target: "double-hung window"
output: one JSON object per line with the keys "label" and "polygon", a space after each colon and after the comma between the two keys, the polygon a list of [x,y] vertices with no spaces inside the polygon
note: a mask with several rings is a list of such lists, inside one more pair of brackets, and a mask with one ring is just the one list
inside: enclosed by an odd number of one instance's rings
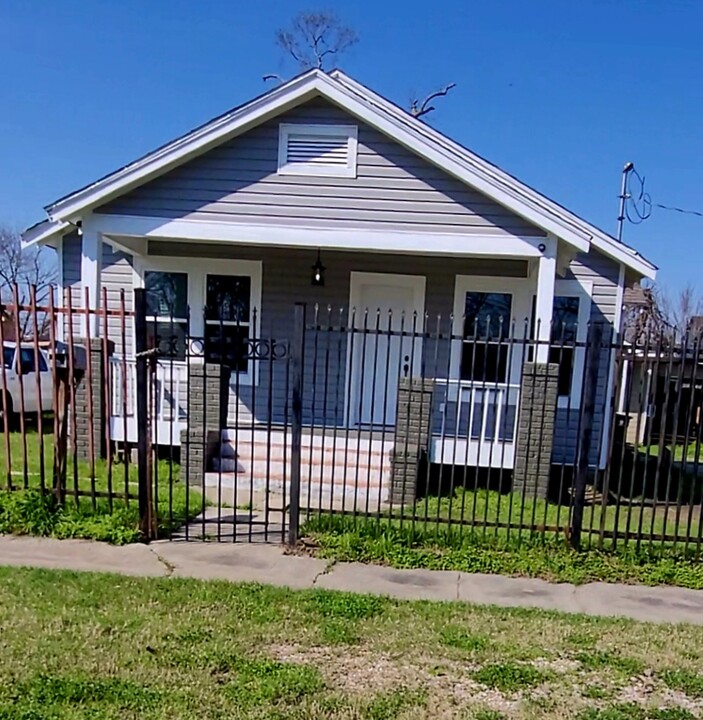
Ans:
{"label": "double-hung window", "polygon": [[222,275],[208,274],[206,278],[205,333],[205,353],[208,361],[227,364],[233,372],[248,373],[248,342],[252,336],[252,277],[245,275]]}
{"label": "double-hung window", "polygon": [[551,333],[551,342],[549,352],[549,362],[559,365],[558,380],[558,397],[568,397],[571,393],[573,381],[578,325],[579,327],[579,314],[580,298],[572,296],[561,296],[555,295],[553,307]]}
{"label": "double-hung window", "polygon": [[503,383],[507,381],[508,365],[508,339],[511,328],[512,304],[513,299],[511,293],[495,292],[481,292],[467,291],[465,296],[460,367],[460,380],[494,383]]}
{"label": "double-hung window", "polygon": [[[560,406],[571,404],[576,407],[579,403],[584,370],[585,342],[587,333],[591,302],[590,300],[591,288],[582,282],[574,280],[556,280],[550,334],[550,342],[548,362],[559,366],[558,373],[557,393]],[[532,331],[534,334],[535,312],[535,300],[533,297]]]}
{"label": "double-hung window", "polygon": [[161,357],[184,361],[186,353],[186,340],[188,333],[188,273],[181,272],[146,271],[144,275],[144,282],[146,293],[147,315],[147,331],[149,338],[149,346],[157,348]]}

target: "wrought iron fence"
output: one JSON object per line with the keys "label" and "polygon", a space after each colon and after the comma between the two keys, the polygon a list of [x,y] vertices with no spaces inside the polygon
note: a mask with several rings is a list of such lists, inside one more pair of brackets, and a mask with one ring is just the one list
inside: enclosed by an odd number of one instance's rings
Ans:
{"label": "wrought iron fence", "polygon": [[530,322],[515,322],[479,309],[462,317],[412,314],[392,311],[290,307],[290,322],[274,327],[253,308],[203,313],[197,324],[189,313],[150,310],[146,291],[102,297],[97,309],[75,291],[39,306],[34,290],[22,304],[16,289],[0,323],[3,436],[0,451],[6,491],[32,490],[53,495],[58,503],[83,503],[99,513],[132,506],[145,538],[161,534],[188,539],[296,541],[306,524],[337,517],[398,527],[446,529],[492,540],[562,539],[577,546],[672,547],[699,553],[703,531],[703,362],[699,336],[652,335],[627,344],[606,325],[562,322],[544,330]]}

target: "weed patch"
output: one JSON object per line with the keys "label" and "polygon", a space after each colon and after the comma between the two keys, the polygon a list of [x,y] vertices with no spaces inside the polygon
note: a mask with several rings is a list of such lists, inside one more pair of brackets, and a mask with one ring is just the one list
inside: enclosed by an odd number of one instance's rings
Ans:
{"label": "weed patch", "polygon": [[617,653],[612,651],[593,651],[589,652],[581,652],[577,654],[575,659],[579,661],[584,669],[593,671],[606,669],[618,671],[629,676],[639,674],[643,672],[645,668],[643,663],[637,659],[621,656]]}
{"label": "weed patch", "polygon": [[253,659],[239,658],[235,664],[230,663],[228,670],[233,670],[236,676],[225,687],[225,692],[239,707],[250,708],[268,704],[296,703],[306,696],[322,691],[324,687],[324,683],[318,671],[311,666],[279,662],[267,659]]}
{"label": "weed patch", "polygon": [[690,697],[700,698],[703,697],[703,675],[688,670],[678,669],[669,669],[664,671],[659,675],[663,681],[669,688],[681,691],[685,693]]}
{"label": "weed patch", "polygon": [[489,645],[489,641],[485,636],[472,634],[459,627],[450,625],[444,628],[440,631],[440,637],[441,641],[444,645],[462,650],[468,652],[475,652],[487,649]]}
{"label": "weed patch", "polygon": [[504,692],[512,692],[536,686],[548,681],[554,677],[553,673],[527,665],[520,665],[513,663],[496,663],[487,665],[472,674],[473,679],[485,686]]}

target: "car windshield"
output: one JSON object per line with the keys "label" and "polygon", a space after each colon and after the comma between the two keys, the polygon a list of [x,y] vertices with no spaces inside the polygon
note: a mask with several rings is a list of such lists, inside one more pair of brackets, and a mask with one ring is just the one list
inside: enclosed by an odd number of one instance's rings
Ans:
{"label": "car windshield", "polygon": [[15,353],[15,349],[12,347],[4,347],[3,360],[5,368],[11,368],[12,366]]}

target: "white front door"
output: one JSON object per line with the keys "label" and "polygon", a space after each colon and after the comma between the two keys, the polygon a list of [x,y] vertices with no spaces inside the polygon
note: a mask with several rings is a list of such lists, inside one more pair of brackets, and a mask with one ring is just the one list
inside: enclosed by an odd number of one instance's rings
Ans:
{"label": "white front door", "polygon": [[422,352],[422,334],[424,319],[425,277],[374,273],[351,273],[351,321],[355,331],[350,336],[350,372],[349,415],[353,423],[368,426],[394,425],[396,417],[398,382],[403,375],[420,375]]}

